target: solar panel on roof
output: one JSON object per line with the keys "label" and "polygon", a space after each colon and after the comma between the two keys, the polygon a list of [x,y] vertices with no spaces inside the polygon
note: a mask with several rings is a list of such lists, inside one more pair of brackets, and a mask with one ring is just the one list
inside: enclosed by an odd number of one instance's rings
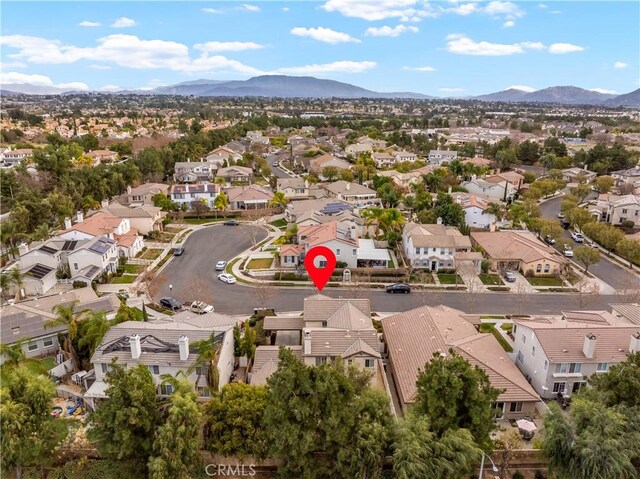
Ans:
{"label": "solar panel on roof", "polygon": [[87,272],[86,277],[91,278],[98,272],[100,268],[96,266],[92,266]]}
{"label": "solar panel on roof", "polygon": [[39,250],[40,250],[50,254],[53,254],[57,252],[57,250],[50,246],[44,245],[39,248]]}
{"label": "solar panel on roof", "polygon": [[39,264],[35,264],[27,273],[28,275],[33,277],[37,279],[41,279],[43,278],[52,271],[53,271],[53,268],[43,265]]}
{"label": "solar panel on roof", "polygon": [[66,241],[65,241],[62,247],[62,250],[65,251],[70,251],[74,250],[76,245],[77,245],[78,241],[72,240],[68,240]]}

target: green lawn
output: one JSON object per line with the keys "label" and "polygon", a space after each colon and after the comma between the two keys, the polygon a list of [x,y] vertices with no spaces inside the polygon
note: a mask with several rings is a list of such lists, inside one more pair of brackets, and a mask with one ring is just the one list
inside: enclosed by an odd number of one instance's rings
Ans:
{"label": "green lawn", "polygon": [[506,352],[511,352],[514,350],[498,330],[497,331],[495,327],[495,323],[482,323],[479,328],[480,332],[485,333],[490,333],[494,335],[494,336],[501,345]]}
{"label": "green lawn", "polygon": [[455,285],[456,283],[456,276],[457,278],[457,284],[460,285],[464,285],[464,283],[462,279],[459,275],[455,274],[452,274],[440,273],[437,275],[441,284],[450,284]]}
{"label": "green lawn", "polygon": [[507,332],[511,332],[513,328],[513,324],[511,323],[502,323],[500,327],[502,329]]}
{"label": "green lawn", "polygon": [[158,258],[162,252],[164,250],[160,249],[156,249],[152,248],[153,249],[148,249],[139,257],[142,259],[150,260],[154,260]]}
{"label": "green lawn", "polygon": [[273,262],[273,258],[254,258],[249,261],[246,267],[248,269],[269,269],[271,266]]}
{"label": "green lawn", "polygon": [[124,267],[124,271],[125,273],[134,274],[139,274],[145,271],[146,267],[146,265],[129,264],[125,264]]}
{"label": "green lawn", "polygon": [[527,278],[530,284],[534,286],[563,286],[563,282],[561,278],[547,277],[542,277],[538,278]]}
{"label": "green lawn", "polygon": [[54,367],[55,367],[55,358],[52,356],[48,357],[44,357],[39,360],[40,364],[45,371],[48,371]]}
{"label": "green lawn", "polygon": [[286,228],[288,224],[285,220],[281,218],[270,223],[272,225],[276,227],[281,229]]}
{"label": "green lawn", "polygon": [[110,282],[113,284],[130,284],[134,282],[137,277],[137,275],[126,275],[126,274],[120,277],[116,277]]}
{"label": "green lawn", "polygon": [[144,319],[143,311],[140,309],[136,307],[132,307],[131,309],[136,318],[137,321],[143,321]]}
{"label": "green lawn", "polygon": [[495,274],[481,273],[479,277],[483,284],[487,285],[491,285],[498,286],[504,284],[502,280],[499,276]]}

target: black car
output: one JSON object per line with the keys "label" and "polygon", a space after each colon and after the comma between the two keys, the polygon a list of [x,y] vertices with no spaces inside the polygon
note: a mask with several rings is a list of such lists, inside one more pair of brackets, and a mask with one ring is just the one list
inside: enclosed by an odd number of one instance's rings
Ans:
{"label": "black car", "polygon": [[547,244],[552,245],[554,245],[556,242],[556,240],[552,237],[550,235],[546,235],[544,238],[544,240]]}
{"label": "black car", "polygon": [[237,226],[239,225],[238,221],[234,220],[228,220],[223,223],[223,224],[227,226]]}
{"label": "black car", "polygon": [[411,289],[409,285],[402,283],[398,283],[396,284],[390,285],[386,287],[386,292],[389,293],[401,293],[406,294],[410,293]]}
{"label": "black car", "polygon": [[165,297],[167,298],[162,298],[160,301],[160,305],[166,308],[173,310],[179,310],[182,308],[182,304],[179,301],[172,297]]}

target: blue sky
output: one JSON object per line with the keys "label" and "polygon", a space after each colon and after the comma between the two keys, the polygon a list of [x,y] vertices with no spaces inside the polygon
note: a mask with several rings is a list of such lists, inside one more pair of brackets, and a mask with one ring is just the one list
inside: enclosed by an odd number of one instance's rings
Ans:
{"label": "blue sky", "polygon": [[625,93],[640,87],[640,1],[617,2],[501,2],[397,0],[334,0],[285,2],[244,0],[235,2],[3,2],[1,26],[1,60],[0,79],[2,83],[28,83],[86,89],[147,88],[203,78],[222,80],[249,78],[256,75],[274,73],[315,76],[343,81],[378,91],[411,91],[440,96],[457,96],[487,93],[517,86],[526,89],[538,89],[556,85],[571,85],[608,92]]}

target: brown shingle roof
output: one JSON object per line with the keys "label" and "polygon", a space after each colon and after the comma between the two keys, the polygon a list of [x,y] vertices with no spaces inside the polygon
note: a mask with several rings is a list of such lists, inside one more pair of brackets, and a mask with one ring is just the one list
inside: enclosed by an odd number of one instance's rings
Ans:
{"label": "brown shingle roof", "polygon": [[[304,318],[305,322],[318,322],[327,321],[328,327],[330,318],[334,327],[347,326],[344,316],[333,316],[346,305],[349,306],[348,310],[340,312],[344,315],[348,313],[354,319],[348,325],[347,329],[374,329],[370,319],[371,315],[370,303],[368,299],[335,299],[319,294],[305,298],[304,303]],[[364,317],[368,318],[368,323],[364,321]]]}
{"label": "brown shingle roof", "polygon": [[540,241],[529,231],[501,231],[499,232],[472,232],[471,237],[486,253],[490,257],[495,260],[521,260],[527,263],[543,259],[557,263],[565,263],[568,261],[563,257],[554,249],[544,244]]}
{"label": "brown shingle roof", "polygon": [[471,249],[471,244],[469,237],[462,235],[458,229],[454,227],[437,224],[427,224],[407,223],[404,228],[403,235],[411,238],[414,247],[435,247],[458,248],[462,248]]}

